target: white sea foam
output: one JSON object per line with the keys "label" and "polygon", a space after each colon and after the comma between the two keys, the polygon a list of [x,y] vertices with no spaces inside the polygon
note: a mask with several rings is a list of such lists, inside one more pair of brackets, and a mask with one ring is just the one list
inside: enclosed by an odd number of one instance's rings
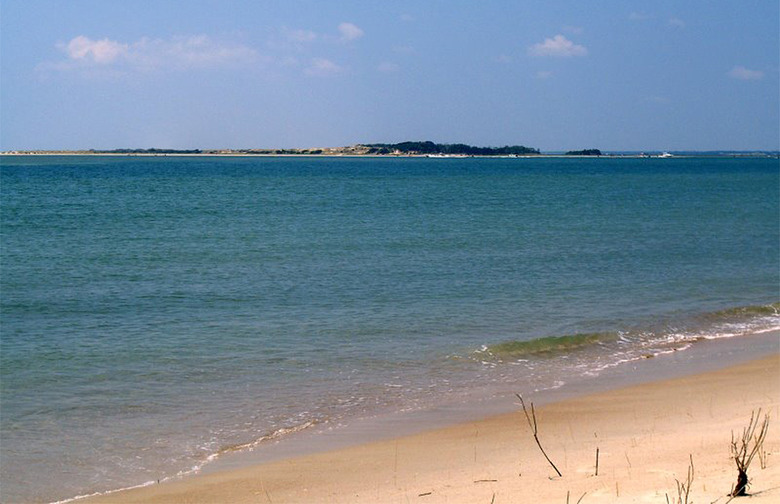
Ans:
{"label": "white sea foam", "polygon": [[62,500],[54,501],[50,504],[63,504],[72,502],[88,498],[93,497],[104,495],[109,495],[120,492],[128,490],[150,486],[163,481],[162,479],[158,481],[149,481],[140,484],[117,489],[109,490],[101,492],[96,492],[89,494],[80,495]]}

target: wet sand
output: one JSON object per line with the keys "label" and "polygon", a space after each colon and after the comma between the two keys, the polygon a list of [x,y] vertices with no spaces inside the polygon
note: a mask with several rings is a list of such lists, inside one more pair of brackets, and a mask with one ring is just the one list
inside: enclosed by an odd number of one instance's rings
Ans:
{"label": "wet sand", "polygon": [[[516,412],[397,438],[242,468],[200,475],[78,501],[91,503],[337,503],[550,502],[583,502],[667,502],[677,498],[676,480],[685,481],[691,457],[696,468],[689,499],[696,502],[726,502],[737,473],[730,455],[731,432],[740,433],[758,408],[770,414],[770,427],[761,461],[757,456],[750,468],[752,502],[780,502],[780,354],[726,368],[685,377],[657,381],[569,399],[536,407],[539,441],[563,475],[559,477],[538,448],[518,402]],[[598,449],[598,476],[595,468]]]}

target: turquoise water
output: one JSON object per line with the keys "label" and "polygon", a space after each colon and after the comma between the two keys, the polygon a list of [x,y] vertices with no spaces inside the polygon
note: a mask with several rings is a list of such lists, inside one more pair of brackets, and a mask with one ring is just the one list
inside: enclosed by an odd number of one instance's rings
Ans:
{"label": "turquoise water", "polygon": [[499,387],[553,388],[626,362],[686,348],[699,338],[737,337],[780,327],[780,171],[777,159],[465,159],[94,157],[2,157],[0,184],[0,371],[1,501],[51,501],[154,481],[191,471],[224,452],[318,424],[341,423],[363,416],[426,406],[489,384]]}

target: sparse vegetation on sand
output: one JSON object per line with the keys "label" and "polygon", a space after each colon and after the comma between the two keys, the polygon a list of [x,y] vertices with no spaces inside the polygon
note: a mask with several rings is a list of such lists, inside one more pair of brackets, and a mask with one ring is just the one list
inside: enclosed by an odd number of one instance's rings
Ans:
{"label": "sparse vegetation on sand", "polygon": [[759,426],[759,423],[762,411],[760,408],[757,412],[752,412],[748,426],[744,428],[740,437],[736,438],[732,431],[731,449],[731,453],[737,468],[738,472],[737,482],[730,494],[732,497],[743,496],[747,495],[747,489],[749,482],[747,471],[754,457],[761,452],[768,431],[769,419],[769,414],[765,415]]}

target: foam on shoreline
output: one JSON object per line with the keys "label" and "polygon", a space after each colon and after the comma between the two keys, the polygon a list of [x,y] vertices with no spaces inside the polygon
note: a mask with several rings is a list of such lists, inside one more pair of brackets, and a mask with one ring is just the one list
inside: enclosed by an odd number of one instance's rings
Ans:
{"label": "foam on shoreline", "polygon": [[[479,412],[452,405],[433,414],[414,414],[393,418],[385,418],[326,432],[309,429],[282,443],[263,445],[263,449],[220,458],[202,474],[116,494],[92,497],[84,502],[177,502],[185,496],[201,495],[206,484],[210,493],[192,502],[215,502],[218,495],[229,495],[232,502],[249,502],[248,494],[236,493],[236,481],[243,487],[248,485],[247,474],[262,481],[274,502],[313,502],[321,499],[306,500],[315,486],[322,485],[334,490],[329,494],[335,502],[360,502],[351,495],[357,482],[363,478],[375,485],[377,494],[372,494],[371,501],[392,502],[391,495],[417,496],[397,482],[379,481],[365,473],[365,464],[386,451],[388,444],[430,444],[407,461],[414,467],[414,475],[404,473],[404,478],[438,482],[439,490],[425,497],[448,495],[451,502],[471,493],[450,478],[441,479],[441,459],[428,455],[447,448],[439,444],[442,436],[450,439],[449,431],[461,432],[453,442],[458,446],[464,444],[463,431],[481,431],[501,425],[493,435],[505,438],[511,430],[513,442],[525,443],[521,436],[514,439],[518,425],[514,401],[502,410],[487,401],[479,405]],[[777,348],[780,344],[778,332],[752,336],[736,345],[736,339],[702,342],[699,349],[640,362],[635,370],[611,370],[604,379],[528,394],[528,399],[536,402],[545,416],[545,437],[550,445],[567,443],[565,432],[556,434],[554,428],[548,428],[549,411],[565,409],[570,412],[565,424],[577,417],[578,425],[594,415],[614,428],[625,430],[626,414],[641,411],[645,417],[634,419],[636,432],[628,430],[615,440],[628,454],[635,439],[650,436],[672,447],[690,445],[689,440],[679,440],[674,432],[658,428],[659,423],[681,421],[696,433],[711,430],[710,418],[700,418],[702,408],[714,417],[727,416],[734,425],[756,407],[772,410],[777,418],[780,387]],[[477,465],[476,458],[469,466],[487,473],[506,470],[488,459]],[[500,479],[492,486],[513,497],[525,495],[513,484],[505,487]],[[441,413],[451,413],[465,424],[452,425],[441,421]],[[510,445],[496,449],[498,459],[518,450]],[[330,470],[332,464],[347,464],[341,468],[350,474],[339,477]],[[325,482],[308,471],[327,472],[334,481]],[[780,451],[780,440],[776,434],[771,439],[773,453]],[[633,462],[628,471],[654,473]],[[610,449],[619,449],[606,442],[602,445],[602,457]],[[577,479],[571,488],[587,486],[588,481]],[[707,465],[714,465],[705,451],[695,458],[707,458]],[[601,404],[605,412],[588,406],[591,402]],[[609,438],[613,435],[603,431],[593,436]],[[423,461],[432,466],[430,470],[419,469]],[[561,484],[545,484],[551,492]],[[714,458],[722,461],[724,454],[721,449]],[[406,422],[399,430],[392,427],[400,421]],[[659,484],[646,474],[647,484]],[[728,460],[719,471],[729,472]],[[542,466],[521,471],[543,471]],[[701,390],[694,395],[691,382]],[[444,489],[457,487],[461,489],[454,493]],[[713,404],[718,404],[718,415],[714,413]],[[373,499],[380,494],[389,498]],[[723,367],[741,361],[737,366]],[[449,472],[461,469],[453,466]]]}

